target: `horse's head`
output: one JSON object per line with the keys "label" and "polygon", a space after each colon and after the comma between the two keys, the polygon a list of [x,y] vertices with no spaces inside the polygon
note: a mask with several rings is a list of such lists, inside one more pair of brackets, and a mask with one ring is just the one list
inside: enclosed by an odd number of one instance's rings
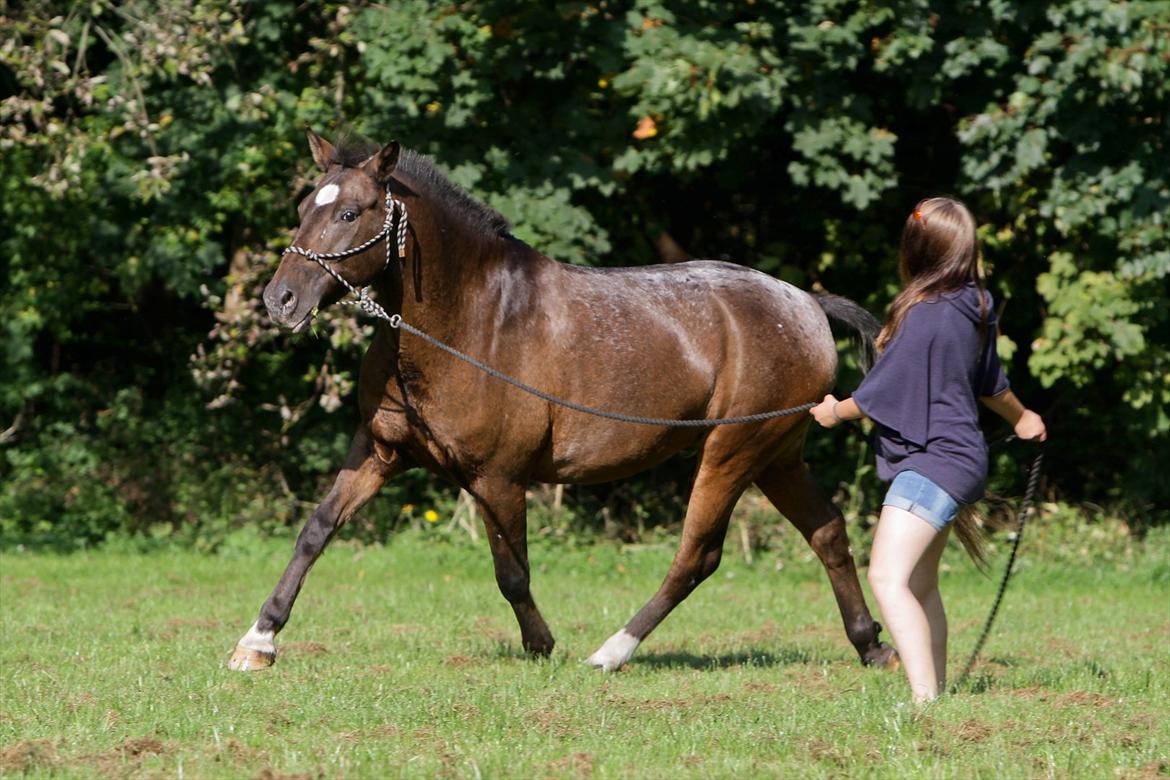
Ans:
{"label": "horse's head", "polygon": [[[333,144],[309,129],[308,138],[314,160],[322,173],[314,189],[299,205],[300,225],[293,244],[299,251],[323,256],[360,246],[379,234],[386,221],[386,187],[398,161],[399,145],[394,141],[362,161],[341,160]],[[276,274],[264,290],[263,299],[270,316],[279,324],[299,332],[308,327],[315,308],[335,302],[345,294],[345,287],[325,269],[304,254],[286,250]],[[387,246],[379,240],[365,250],[340,259],[324,260],[353,287],[367,287],[387,264]]]}

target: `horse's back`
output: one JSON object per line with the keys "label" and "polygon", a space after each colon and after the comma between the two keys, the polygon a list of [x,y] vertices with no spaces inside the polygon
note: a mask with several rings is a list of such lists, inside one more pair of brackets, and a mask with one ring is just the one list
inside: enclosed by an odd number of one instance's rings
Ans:
{"label": "horse's back", "polygon": [[645,338],[645,320],[664,324],[670,332],[704,346],[715,364],[727,359],[787,363],[799,360],[807,373],[832,376],[836,368],[836,351],[826,316],[812,295],[796,287],[750,268],[719,261],[701,260],[680,263],[629,268],[591,269],[573,267],[567,276],[571,295],[605,320],[605,329],[611,333],[623,329],[634,338]]}

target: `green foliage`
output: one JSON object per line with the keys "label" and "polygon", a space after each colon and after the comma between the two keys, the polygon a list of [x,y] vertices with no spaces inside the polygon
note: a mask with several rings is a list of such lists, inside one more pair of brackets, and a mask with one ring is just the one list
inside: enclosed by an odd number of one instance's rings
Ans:
{"label": "green foliage", "polygon": [[[893,260],[899,226],[918,197],[957,193],[977,214],[1017,392],[1048,417],[1053,437],[1095,442],[1093,453],[1063,446],[1050,456],[1050,488],[1070,500],[1121,501],[1142,513],[1170,502],[1155,464],[1170,460],[1170,340],[1166,280],[1170,265],[1166,108],[1170,103],[1170,23],[1162,3],[1070,0],[1043,5],[981,4],[726,3],[631,0],[618,4],[406,3],[245,3],[240,0],[99,0],[83,4],[36,0],[2,11],[6,42],[0,49],[0,256],[5,260],[0,285],[0,526],[7,540],[58,537],[66,546],[100,540],[108,530],[203,527],[194,537],[212,546],[235,526],[292,522],[328,483],[351,430],[356,365],[370,328],[347,312],[329,312],[315,336],[290,337],[272,328],[258,299],[295,217],[294,204],[314,174],[303,139],[304,126],[401,142],[435,156],[456,181],[506,214],[520,237],[560,260],[601,266],[658,262],[657,246],[672,242],[693,255],[731,259],[807,286],[822,286],[881,311],[897,288]],[[817,433],[808,452],[820,478],[862,496],[860,442]],[[393,501],[372,510],[368,528],[384,531],[400,521],[399,504],[429,500],[438,487],[424,476],[391,487]],[[635,482],[633,503],[675,508],[690,466],[681,462],[666,476]],[[578,490],[588,519],[627,493]],[[1010,473],[1003,490],[1022,486]]]}

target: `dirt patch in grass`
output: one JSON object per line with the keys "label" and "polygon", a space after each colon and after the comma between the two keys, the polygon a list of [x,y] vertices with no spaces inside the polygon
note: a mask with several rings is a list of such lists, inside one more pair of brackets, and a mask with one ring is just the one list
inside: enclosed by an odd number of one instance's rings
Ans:
{"label": "dirt patch in grass", "polygon": [[265,732],[271,735],[278,733],[282,729],[291,726],[293,721],[286,713],[286,707],[290,712],[293,705],[285,703],[278,707],[268,711],[265,722]]}
{"label": "dirt patch in grass", "polygon": [[817,763],[827,763],[842,768],[854,768],[865,762],[873,762],[882,760],[881,752],[871,738],[867,738],[863,740],[864,745],[852,747],[836,744],[821,738],[813,738],[802,741],[800,749]]}
{"label": "dirt patch in grass", "polygon": [[59,764],[59,758],[53,745],[47,740],[23,740],[0,752],[0,772],[23,773],[42,768],[51,769]]}
{"label": "dirt patch in grass", "polygon": [[466,655],[456,654],[447,657],[444,661],[444,664],[455,669],[461,669],[465,667],[482,663],[482,659],[476,659]]}
{"label": "dirt patch in grass", "polygon": [[139,738],[128,738],[116,749],[125,755],[136,756],[154,754],[161,754],[169,752],[169,748],[162,742],[156,739],[145,737]]}
{"label": "dirt patch in grass", "polygon": [[767,620],[757,628],[735,633],[734,639],[745,644],[757,644],[767,642],[774,642],[790,636],[790,632],[784,631],[772,620]]}
{"label": "dirt patch in grass", "polygon": [[780,687],[771,683],[754,681],[743,684],[743,690],[754,693],[774,694],[780,691]]}
{"label": "dirt patch in grass", "polygon": [[1060,655],[1070,659],[1080,659],[1084,654],[1084,648],[1073,641],[1057,637],[1051,637],[1046,641],[1045,645],[1049,659],[1053,655]]}
{"label": "dirt patch in grass", "polygon": [[546,767],[545,777],[552,778],[587,778],[592,776],[595,759],[591,753],[577,752],[551,762]]}
{"label": "dirt patch in grass", "polygon": [[666,699],[637,699],[619,696],[610,696],[605,699],[607,704],[622,708],[645,712],[679,710],[708,705],[714,703],[723,703],[731,701],[732,697],[728,694],[718,694],[707,696],[701,696],[690,698]]}
{"label": "dirt patch in grass", "polygon": [[316,656],[330,653],[328,649],[323,643],[311,641],[292,642],[282,647],[281,652],[282,655],[291,655],[292,657],[303,656]]}
{"label": "dirt patch in grass", "polygon": [[266,766],[253,776],[253,780],[313,780],[313,776],[309,772],[297,773],[284,773]]}
{"label": "dirt patch in grass", "polygon": [[555,709],[548,707],[544,707],[528,712],[528,722],[533,724],[540,730],[546,734],[562,738],[579,735],[579,731],[570,726],[571,721],[569,717]]}
{"label": "dirt patch in grass", "polygon": [[14,588],[18,590],[20,595],[24,595],[28,592],[42,586],[41,581],[35,578],[18,578],[7,575],[0,577],[0,582],[4,585],[5,589]]}
{"label": "dirt patch in grass", "polygon": [[784,676],[799,693],[804,698],[817,701],[830,700],[855,693],[857,689],[846,685],[839,679],[830,674],[823,674],[819,669],[800,668],[784,670]]}
{"label": "dirt patch in grass", "polygon": [[496,626],[492,618],[484,616],[479,616],[475,618],[475,626],[479,633],[496,642],[505,642],[509,637],[507,633]]}
{"label": "dirt patch in grass", "polygon": [[985,724],[973,719],[967,719],[950,730],[955,739],[961,743],[974,744],[982,743],[988,740],[993,733],[991,728]]}
{"label": "dirt patch in grass", "polygon": [[165,755],[173,751],[168,744],[151,737],[127,738],[112,750],[102,753],[84,755],[76,759],[74,763],[93,769],[95,775],[105,778],[130,775],[137,771],[146,757],[153,755]]}
{"label": "dirt patch in grass", "polygon": [[266,762],[268,758],[268,751],[254,749],[234,738],[229,738],[224,743],[224,751],[234,766]]}
{"label": "dirt patch in grass", "polygon": [[815,763],[829,763],[839,767],[845,767],[850,763],[850,759],[846,751],[842,750],[841,747],[823,739],[815,738],[805,742],[804,751]]}
{"label": "dirt patch in grass", "polygon": [[1053,692],[1038,686],[1012,690],[1011,694],[1018,697],[1050,703],[1058,707],[1083,707],[1098,708],[1114,706],[1119,703],[1115,700],[1098,693],[1079,691],[1060,693]]}
{"label": "dirt patch in grass", "polygon": [[1170,761],[1164,760],[1154,760],[1140,767],[1123,771],[1119,776],[1123,780],[1164,780],[1170,776]]}
{"label": "dirt patch in grass", "polygon": [[71,712],[75,712],[83,707],[88,708],[95,707],[98,703],[97,698],[91,693],[87,691],[83,691],[72,701],[68,703],[68,707]]}

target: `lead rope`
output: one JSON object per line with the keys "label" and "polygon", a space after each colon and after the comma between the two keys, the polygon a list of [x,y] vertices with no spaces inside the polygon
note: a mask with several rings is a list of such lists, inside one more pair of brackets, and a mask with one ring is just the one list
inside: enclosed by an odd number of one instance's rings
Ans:
{"label": "lead rope", "polygon": [[669,427],[711,427],[726,425],[752,423],[808,411],[817,404],[807,403],[778,410],[742,416],[711,419],[674,419],[646,417],[610,412],[563,399],[526,384],[450,346],[403,321],[400,315],[385,317],[393,327],[403,330],[413,335],[492,376],[539,398],[576,411],[612,420],[638,424]]}
{"label": "lead rope", "polygon": [[1006,591],[1028,516],[1033,505],[1043,459],[1043,452],[1041,448],[1036,454],[1030,467],[1027,488],[1017,518],[1017,524],[1011,549],[1001,582],[997,594],[979,637],[958,679],[950,688],[950,693],[955,694],[966,682],[988,637],[995,618]]}

